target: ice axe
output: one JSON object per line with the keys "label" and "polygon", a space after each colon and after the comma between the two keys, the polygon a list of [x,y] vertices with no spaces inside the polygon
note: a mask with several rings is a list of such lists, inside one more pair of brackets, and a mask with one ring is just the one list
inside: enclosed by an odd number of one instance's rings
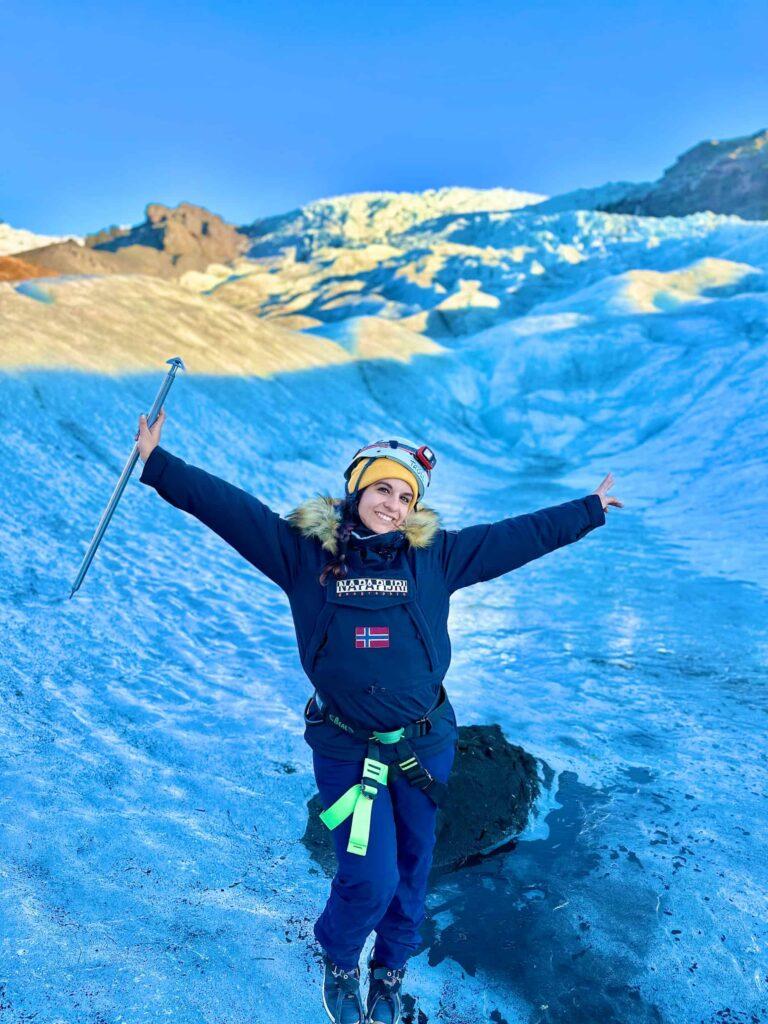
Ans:
{"label": "ice axe", "polygon": [[[135,443],[132,451],[103,513],[81,564],[69,596],[70,600],[80,587],[106,530],[139,456],[139,443]],[[147,418],[147,424],[150,428],[157,418],[179,369],[186,369],[182,359],[178,356],[165,361],[171,366],[160,388]]]}

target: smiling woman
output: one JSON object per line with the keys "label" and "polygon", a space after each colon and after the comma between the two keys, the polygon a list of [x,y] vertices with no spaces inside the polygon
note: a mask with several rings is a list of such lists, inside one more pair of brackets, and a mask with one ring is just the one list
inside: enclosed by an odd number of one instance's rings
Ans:
{"label": "smiling woman", "polygon": [[418,446],[401,438],[374,442],[358,450],[345,472],[346,496],[339,506],[338,546],[335,559],[325,566],[319,580],[324,585],[329,572],[338,579],[347,575],[346,557],[349,543],[362,524],[376,536],[405,529],[423,497],[436,461],[434,454],[426,445]]}
{"label": "smiling woman", "polygon": [[[622,503],[606,494],[612,482],[610,473],[592,494],[531,513],[452,531],[441,529],[437,513],[421,504],[437,459],[429,448],[399,439],[375,442],[357,450],[344,474],[346,496],[310,498],[284,519],[252,495],[182,461],[158,446],[162,419],[150,430],[142,417],[138,445],[145,464],[141,479],[170,503],[198,517],[285,591],[290,603],[302,666],[315,690],[305,708],[305,738],[313,753],[313,768],[323,806],[322,821],[331,830],[338,866],[327,903],[313,930],[324,956],[323,1005],[334,1024],[398,1024],[402,1018],[401,986],[407,962],[419,949],[437,814],[453,764],[458,733],[455,715],[442,682],[452,659],[447,624],[451,596],[456,590],[495,578],[582,537],[605,523],[605,508]],[[377,934],[370,961],[367,1013],[360,989],[359,956],[371,931]]]}

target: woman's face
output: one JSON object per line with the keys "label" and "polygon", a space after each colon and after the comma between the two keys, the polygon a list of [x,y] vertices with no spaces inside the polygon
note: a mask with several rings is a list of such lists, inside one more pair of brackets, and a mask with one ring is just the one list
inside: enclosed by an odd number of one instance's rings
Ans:
{"label": "woman's face", "polygon": [[361,492],[358,505],[358,513],[363,524],[372,532],[383,534],[402,527],[408,513],[413,493],[412,488],[404,481],[394,478],[388,478],[369,485]]}

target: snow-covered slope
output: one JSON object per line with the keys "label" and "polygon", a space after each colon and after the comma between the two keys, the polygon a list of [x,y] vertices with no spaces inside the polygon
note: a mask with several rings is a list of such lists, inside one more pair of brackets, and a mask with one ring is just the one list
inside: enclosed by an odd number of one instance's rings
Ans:
{"label": "snow-covered slope", "polygon": [[[162,364],[169,351],[180,352],[192,373],[259,376],[334,365],[370,356],[373,349],[344,346],[328,339],[292,331],[278,322],[260,319],[231,305],[199,297],[176,284],[152,277],[114,275],[102,277],[68,277],[0,284],[0,322],[5,340],[0,350],[0,369],[39,368],[75,369],[98,373],[136,373]],[[441,352],[439,345],[393,324],[388,334],[394,339],[391,348],[382,340],[375,345],[376,356],[406,361],[415,353]]]}
{"label": "snow-covered slope", "polygon": [[0,221],[0,256],[9,255],[41,247],[46,245],[71,239],[81,243],[82,239],[75,236],[51,236],[39,234],[23,229],[15,228],[4,222]]}

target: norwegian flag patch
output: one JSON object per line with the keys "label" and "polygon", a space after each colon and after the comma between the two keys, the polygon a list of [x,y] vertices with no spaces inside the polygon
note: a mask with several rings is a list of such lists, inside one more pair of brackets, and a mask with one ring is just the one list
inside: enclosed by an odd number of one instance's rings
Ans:
{"label": "norwegian flag patch", "polygon": [[355,647],[359,649],[368,648],[385,648],[389,647],[389,626],[383,626],[375,627],[371,626],[359,626],[355,628]]}

